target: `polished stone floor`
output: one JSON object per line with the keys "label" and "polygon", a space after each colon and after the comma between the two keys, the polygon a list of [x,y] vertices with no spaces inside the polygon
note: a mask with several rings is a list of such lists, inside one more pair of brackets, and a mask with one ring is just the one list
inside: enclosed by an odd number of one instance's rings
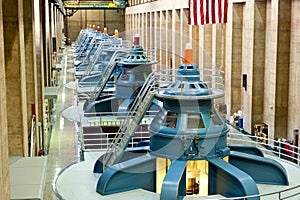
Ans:
{"label": "polished stone floor", "polygon": [[66,167],[74,163],[80,162],[81,158],[80,146],[78,138],[79,136],[73,121],[65,119],[62,115],[62,111],[71,106],[76,102],[74,98],[75,98],[74,90],[69,89],[63,86],[67,83],[73,80],[74,78],[72,73],[67,73],[67,68],[72,68],[73,64],[70,62],[72,58],[68,56],[66,51],[63,58],[63,65],[62,69],[59,73],[59,79],[58,83],[59,87],[58,93],[58,97],[55,104],[55,111],[53,114],[53,119],[52,123],[53,127],[51,135],[49,139],[48,164],[46,174],[47,174],[46,179],[44,193],[44,200],[50,200],[59,199],[54,192],[53,183],[57,176],[60,171]]}

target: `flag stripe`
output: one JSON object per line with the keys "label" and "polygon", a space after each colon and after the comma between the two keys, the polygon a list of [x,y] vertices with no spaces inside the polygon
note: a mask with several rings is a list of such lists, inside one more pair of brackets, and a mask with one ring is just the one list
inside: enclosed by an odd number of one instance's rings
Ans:
{"label": "flag stripe", "polygon": [[193,25],[197,25],[220,23],[226,23],[227,21],[228,4],[228,0],[189,0],[188,19],[188,24]]}
{"label": "flag stripe", "polygon": [[218,0],[218,7],[222,9],[220,9],[219,10],[218,15],[219,21],[217,22],[221,23],[222,21],[222,10],[223,10],[222,7],[222,0]]}
{"label": "flag stripe", "polygon": [[224,18],[224,23],[227,23],[227,19],[228,7],[228,0],[223,0],[225,1],[224,10],[224,16],[223,14]]}
{"label": "flag stripe", "polygon": [[195,26],[197,23],[198,25],[197,9],[198,11],[197,7],[197,3],[196,5],[195,0],[192,1],[194,1],[193,6],[194,21]]}
{"label": "flag stripe", "polygon": [[[201,22],[201,24],[204,24],[204,10],[203,1],[207,1],[205,0],[200,0],[200,11],[201,15],[200,13],[201,18],[200,16]],[[194,24],[197,25],[199,24]]]}
{"label": "flag stripe", "polygon": [[210,11],[209,6],[209,0],[206,0],[206,20],[205,20],[207,25],[208,23],[209,25],[209,15]]}
{"label": "flag stripe", "polygon": [[188,24],[192,25],[192,17],[193,17],[190,12],[191,6],[192,8],[191,1],[193,0],[189,0],[189,4],[188,2],[189,6],[188,11]]}
{"label": "flag stripe", "polygon": [[211,8],[212,12],[210,13],[212,13],[212,17],[210,18],[212,18],[212,22],[213,24],[216,23],[215,16],[215,8],[216,10],[215,5],[215,0],[212,0],[211,4]]}

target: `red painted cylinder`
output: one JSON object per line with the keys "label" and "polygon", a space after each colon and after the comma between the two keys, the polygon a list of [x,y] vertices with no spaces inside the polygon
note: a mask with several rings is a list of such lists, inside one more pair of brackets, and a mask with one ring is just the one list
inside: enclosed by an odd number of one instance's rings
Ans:
{"label": "red painted cylinder", "polygon": [[136,45],[134,46],[139,45],[139,38],[140,37],[136,36],[134,38],[134,45]]}

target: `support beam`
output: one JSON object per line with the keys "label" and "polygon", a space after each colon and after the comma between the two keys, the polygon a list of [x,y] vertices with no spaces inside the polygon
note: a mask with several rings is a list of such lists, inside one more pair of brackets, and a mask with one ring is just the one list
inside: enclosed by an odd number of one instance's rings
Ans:
{"label": "support beam", "polygon": [[127,191],[139,188],[155,192],[155,178],[156,158],[149,155],[138,157],[115,165],[111,167],[106,169],[100,177],[97,184],[96,189],[97,192],[103,195],[113,194],[115,193]]}
{"label": "support beam", "polygon": [[163,183],[161,193],[161,198],[159,199],[170,200],[182,200],[186,195],[186,167],[187,161],[185,160],[174,160],[170,166],[170,167],[163,181]]}
{"label": "support beam", "polygon": [[259,156],[252,154],[245,153],[237,151],[231,151],[229,158],[229,163],[238,168],[252,177],[255,182],[261,184],[284,185],[289,185],[289,183],[287,173],[284,167],[273,159],[268,158]]}
{"label": "support beam", "polygon": [[[230,164],[223,160],[219,158],[213,158],[209,160],[209,177],[208,184],[209,182],[208,191],[209,195],[217,194],[221,194],[226,195],[232,197],[238,197],[254,195],[258,195],[259,193],[257,186],[253,179],[249,175]],[[261,198],[257,197],[251,199],[258,200]]]}

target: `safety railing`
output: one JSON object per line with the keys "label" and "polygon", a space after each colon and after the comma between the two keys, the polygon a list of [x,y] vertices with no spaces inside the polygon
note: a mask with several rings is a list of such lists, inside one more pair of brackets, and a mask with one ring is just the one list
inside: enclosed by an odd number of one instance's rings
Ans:
{"label": "safety railing", "polygon": [[267,193],[268,194],[253,195],[240,197],[224,198],[219,198],[215,200],[248,200],[255,199],[259,198],[263,200],[263,199],[268,198],[266,199],[281,200],[298,200],[300,195],[299,189],[300,191],[300,185],[296,185],[298,186],[290,187],[290,188],[279,191]]}
{"label": "safety railing", "polygon": [[[94,92],[94,87],[96,86],[97,82],[98,81],[94,82],[96,81],[91,81],[87,82],[88,81],[84,82],[79,82],[78,84],[78,88],[82,87],[85,88],[92,88],[92,91],[90,92]],[[115,85],[115,81],[108,81],[106,85],[108,89],[109,88],[114,87]],[[80,89],[78,89],[78,90],[80,94]],[[90,90],[91,89],[87,90],[90,91]]]}
{"label": "safety railing", "polygon": [[152,48],[146,48],[148,49],[144,49],[144,53],[146,57],[150,60],[157,62],[157,50]]}
{"label": "safety railing", "polygon": [[128,53],[128,51],[124,50],[119,50],[115,51],[107,65],[101,74],[102,76],[101,80],[100,78],[99,80],[95,86],[94,93],[94,99],[97,99],[98,97],[101,93],[105,87],[107,82],[110,78],[116,66],[116,59],[117,59],[121,56]]}
{"label": "safety railing", "polygon": [[[289,143],[283,141],[275,140],[268,138],[246,134],[234,131],[230,131],[228,135],[227,142],[229,145],[233,145],[240,144],[254,146],[260,149],[266,155],[275,157],[281,159],[281,161],[289,163],[295,165],[295,164],[300,165],[300,155],[299,157],[300,148]],[[217,198],[220,200],[249,200],[258,198],[262,199],[268,199],[289,200],[300,199],[300,184],[278,191],[266,193],[257,195],[245,196],[241,197],[223,198]]]}
{"label": "safety railing", "polygon": [[[76,86],[76,97],[78,101],[81,100],[93,98],[95,94],[94,93],[95,87],[97,83],[98,82],[85,82],[81,83],[78,83]],[[102,93],[105,94],[115,94],[115,81],[108,81],[105,88]]]}
{"label": "safety railing", "polygon": [[250,145],[255,146],[261,150],[266,154],[279,157],[279,158],[290,161],[299,165],[300,165],[300,148],[287,142],[264,137],[256,136],[248,134],[236,133],[230,133],[228,136],[228,142],[229,144],[240,143],[246,143]]}
{"label": "safety railing", "polygon": [[122,40],[122,47],[126,49],[130,49],[132,45],[132,42],[129,40]]}
{"label": "safety railing", "polygon": [[[113,44],[112,41],[101,41],[96,51],[91,59],[87,68],[86,68],[84,73],[83,76],[86,76],[97,73],[101,73],[103,69],[102,62],[106,59],[107,51],[108,50],[125,50],[129,51],[130,49],[131,42],[127,40],[121,40],[121,37],[120,39],[122,48],[113,48]],[[98,63],[100,67],[101,68],[97,69],[95,67],[97,63]]]}
{"label": "safety railing", "polygon": [[[142,55],[146,57],[144,59],[140,59],[141,63],[145,63],[148,64],[146,63],[152,64],[157,63],[157,50],[152,48],[146,48],[148,49],[139,50],[135,50],[134,52],[140,55],[134,56],[130,56],[125,59],[126,61],[124,62],[134,62],[136,63],[140,60],[137,57]],[[121,63],[124,61],[120,61]]]}
{"label": "safety railing", "polygon": [[[202,82],[207,85],[210,91],[211,92],[207,95],[203,95],[202,97],[205,98],[215,98],[220,97],[224,95],[224,72],[220,70],[208,69],[199,68],[200,75],[185,75],[177,74],[177,69],[164,70],[155,72],[156,74],[158,86],[157,90],[157,95],[164,95],[165,97],[164,91],[165,93],[166,88],[175,83],[175,81],[184,86],[187,81],[187,78],[196,80],[191,83],[193,84]],[[175,91],[177,96],[187,96],[187,98],[192,98],[186,92],[191,90],[190,88],[182,87],[181,87],[176,90],[174,88],[173,91],[174,93]],[[194,98],[200,99],[201,97],[202,96],[195,96]],[[200,81],[195,81],[198,79]],[[187,86],[189,86],[188,83]]]}
{"label": "safety railing", "polygon": [[109,48],[108,47],[112,44],[108,41],[102,41],[98,46],[96,50],[96,51],[92,57],[89,61],[87,68],[85,68],[85,70],[83,71],[85,71],[83,75],[85,76],[90,74],[93,69],[98,62],[100,62],[100,59],[99,59],[104,51]]}
{"label": "safety railing", "polygon": [[[109,146],[117,133],[119,128],[122,123],[128,116],[121,112],[100,112],[96,113],[85,113],[80,116],[80,135],[82,146],[82,151],[91,151],[106,150]],[[140,126],[135,133],[134,137],[132,137],[129,143],[128,147],[134,147],[139,141],[144,140],[149,140],[149,134],[148,127],[156,114],[157,114],[157,111],[149,111],[143,118],[140,124]],[[110,130],[109,132],[105,130]]]}

